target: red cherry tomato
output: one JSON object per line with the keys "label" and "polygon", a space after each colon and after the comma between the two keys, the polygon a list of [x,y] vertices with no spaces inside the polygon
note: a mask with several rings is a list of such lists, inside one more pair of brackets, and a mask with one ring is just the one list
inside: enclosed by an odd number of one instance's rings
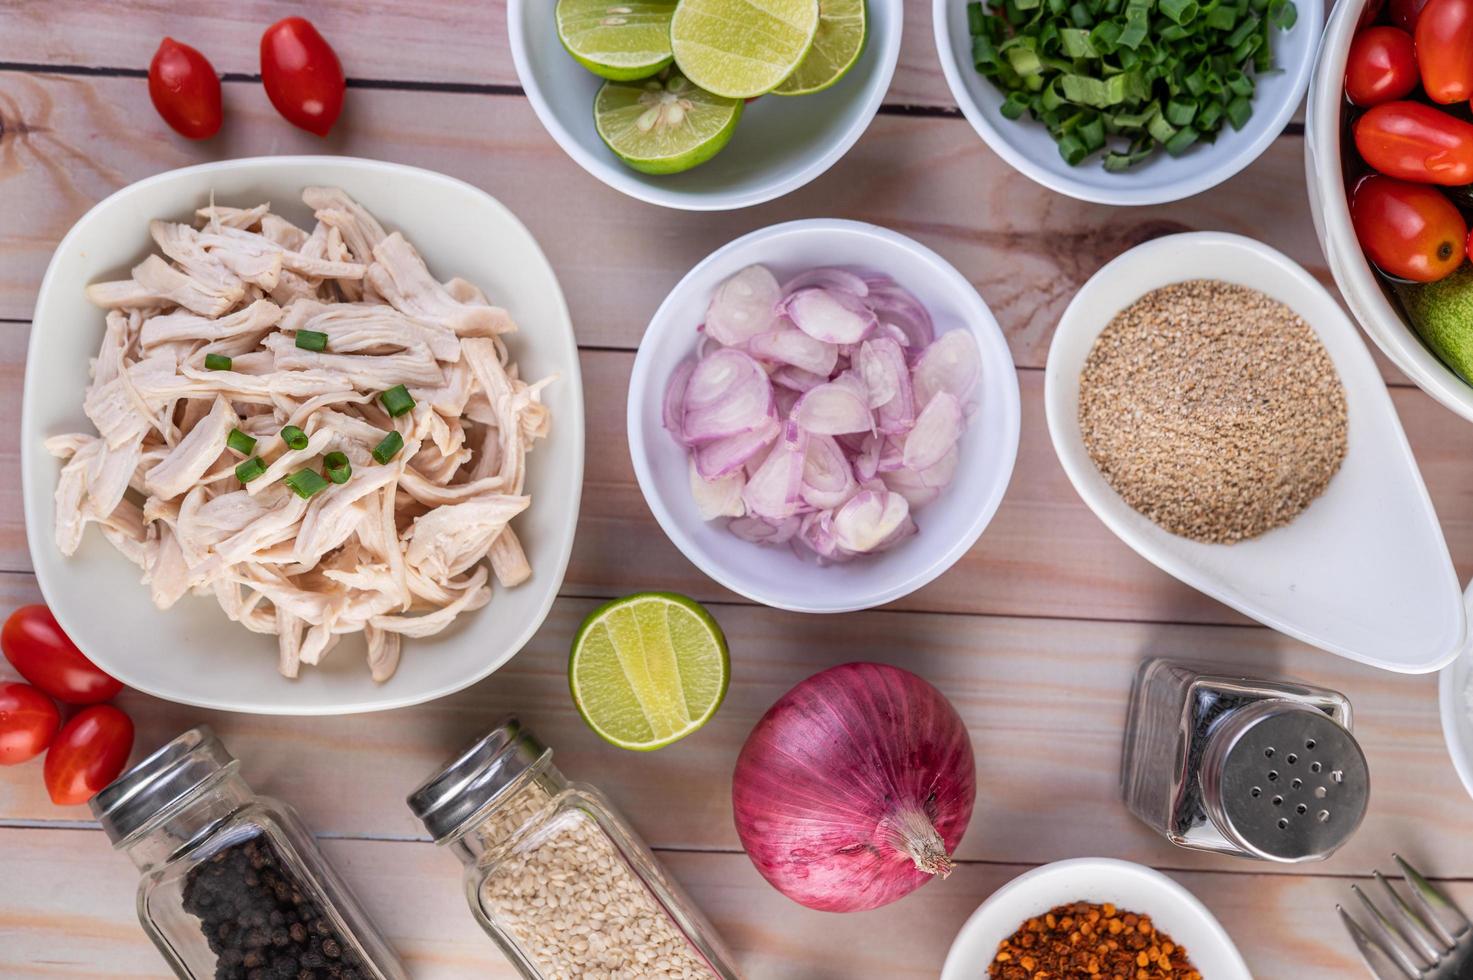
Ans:
{"label": "red cherry tomato", "polygon": [[223,116],[220,80],[210,62],[198,50],[165,37],[155,54],[149,68],[149,93],[156,110],[173,129],[189,139],[201,140],[214,136],[222,124]]}
{"label": "red cherry tomato", "polygon": [[1431,106],[1412,101],[1394,101],[1373,107],[1355,121],[1354,128],[1355,144],[1365,162],[1380,173],[1413,182],[1455,186],[1473,183],[1473,125]]}
{"label": "red cherry tomato", "polygon": [[293,124],[325,138],[341,112],[346,82],[341,65],[333,49],[310,22],[300,17],[288,17],[269,27],[262,36],[261,45],[262,80],[270,100],[280,114]]}
{"label": "red cherry tomato", "polygon": [[1414,31],[1420,15],[1428,0],[1390,0],[1389,4],[1391,21],[1397,26],[1410,33]]}
{"label": "red cherry tomato", "polygon": [[41,754],[50,744],[60,723],[60,713],[54,702],[39,690],[27,684],[11,682],[0,684],[0,765],[13,765],[25,762]]}
{"label": "red cherry tomato", "polygon": [[1354,190],[1351,203],[1351,217],[1359,241],[1368,258],[1379,268],[1390,275],[1419,282],[1432,282],[1451,274],[1463,261],[1468,228],[1460,212],[1441,192],[1431,186],[1395,180],[1381,175],[1372,175],[1363,179]]}
{"label": "red cherry tomato", "polygon": [[1473,260],[1473,229],[1471,229],[1466,240],[1466,252],[1470,260]]}
{"label": "red cherry tomato", "polygon": [[1416,24],[1415,35],[1416,54],[1425,93],[1433,101],[1444,105],[1473,99],[1473,0],[1428,0]]}
{"label": "red cherry tomato", "polygon": [[44,764],[44,780],[53,803],[63,806],[85,803],[120,775],[131,751],[134,737],[133,723],[121,710],[110,705],[95,705],[82,710],[63,726],[48,752]]}
{"label": "red cherry tomato", "polygon": [[122,684],[99,669],[75,646],[62,630],[48,608],[43,605],[30,605],[16,609],[0,629],[0,647],[9,661],[26,680],[58,700],[70,704],[90,704],[109,700],[122,689]]}
{"label": "red cherry tomato", "polygon": [[1371,106],[1403,98],[1414,90],[1419,80],[1418,68],[1412,36],[1396,27],[1378,26],[1361,31],[1353,38],[1348,54],[1345,85],[1345,92],[1350,101],[1359,106]]}

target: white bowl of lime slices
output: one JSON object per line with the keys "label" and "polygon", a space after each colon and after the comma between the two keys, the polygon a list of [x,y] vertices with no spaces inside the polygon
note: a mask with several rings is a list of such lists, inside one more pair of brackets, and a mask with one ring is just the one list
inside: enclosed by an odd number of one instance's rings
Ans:
{"label": "white bowl of lime slices", "polygon": [[[899,57],[904,0],[852,0],[825,4],[825,14],[811,23],[815,0],[738,0],[508,0],[508,32],[517,75],[542,125],[571,158],[600,181],[637,199],[667,207],[700,211],[729,210],[766,202],[801,187],[828,170],[862,135],[882,103]],[[663,32],[661,18],[677,15],[698,32],[702,21],[720,16],[723,6],[742,12],[736,22],[755,27],[750,37],[727,41],[732,45],[754,44],[751,57],[700,59],[701,44],[687,44],[676,63],[666,66],[657,49]],[[776,54],[759,41],[772,32],[756,30],[759,14],[794,27],[800,38]],[[713,97],[683,81],[682,65],[723,94]],[[767,93],[749,101],[747,95],[773,84],[790,89],[816,89],[797,96]],[[853,53],[862,11],[862,45]],[[636,76],[612,81],[586,66],[607,75]],[[600,131],[611,137],[620,152],[611,149]]]}

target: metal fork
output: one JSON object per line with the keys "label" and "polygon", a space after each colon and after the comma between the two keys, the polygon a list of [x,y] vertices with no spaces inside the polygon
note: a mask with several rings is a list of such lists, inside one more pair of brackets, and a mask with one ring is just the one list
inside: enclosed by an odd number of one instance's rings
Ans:
{"label": "metal fork", "polygon": [[[1393,854],[1393,859],[1400,868],[1416,909],[1412,908],[1379,871],[1373,871],[1373,877],[1391,900],[1392,918],[1388,918],[1357,885],[1350,887],[1371,917],[1369,933],[1338,904],[1336,909],[1366,965],[1378,980],[1396,980],[1399,976],[1412,980],[1473,980],[1473,926],[1458,908],[1399,855]],[[1392,972],[1377,964],[1392,963],[1399,972]]]}

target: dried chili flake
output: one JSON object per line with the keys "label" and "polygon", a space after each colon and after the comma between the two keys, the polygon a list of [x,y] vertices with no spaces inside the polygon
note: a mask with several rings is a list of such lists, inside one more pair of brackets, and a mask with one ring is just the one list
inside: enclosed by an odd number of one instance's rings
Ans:
{"label": "dried chili flake", "polygon": [[1002,942],[987,974],[993,980],[1067,980],[1094,976],[1105,980],[1203,980],[1188,958],[1186,951],[1165,934],[1157,931],[1148,917],[1117,909],[1113,904],[1081,902],[1056,907],[1044,915],[1026,920],[1014,934]]}

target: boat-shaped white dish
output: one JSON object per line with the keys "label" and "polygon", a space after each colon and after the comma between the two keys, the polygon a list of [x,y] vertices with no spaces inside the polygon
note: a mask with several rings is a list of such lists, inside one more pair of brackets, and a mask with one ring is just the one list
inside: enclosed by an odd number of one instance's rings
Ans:
{"label": "boat-shaped white dish", "polygon": [[[1156,239],[1132,249],[1106,265],[1080,289],[1060,321],[1049,352],[1045,384],[1047,422],[1056,453],[1077,492],[1108,527],[1140,555],[1178,579],[1254,619],[1305,642],[1360,662],[1402,673],[1433,672],[1451,662],[1466,644],[1467,618],[1459,585],[1439,523],[1385,384],[1359,333],[1331,295],[1292,259],[1252,239],[1223,233],[1195,232]],[[1203,544],[1168,532],[1134,510],[1109,486],[1084,447],[1078,421],[1079,377],[1096,337],[1117,313],[1154,288],[1191,279],[1215,279],[1250,286],[1289,306],[1315,330],[1337,369],[1346,391],[1349,420],[1347,454],[1327,490],[1291,523],[1251,540],[1230,545]]]}

